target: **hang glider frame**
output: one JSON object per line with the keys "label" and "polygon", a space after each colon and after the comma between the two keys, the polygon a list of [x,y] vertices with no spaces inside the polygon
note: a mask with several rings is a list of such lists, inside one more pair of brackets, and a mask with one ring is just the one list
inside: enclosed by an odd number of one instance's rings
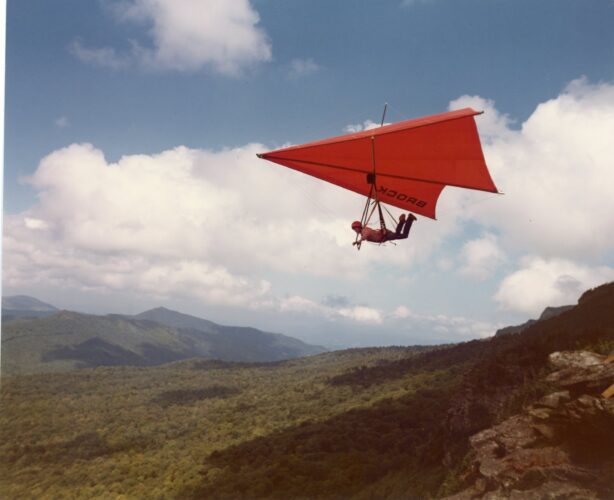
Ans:
{"label": "hang glider frame", "polygon": [[[366,227],[377,207],[378,212],[380,227],[383,236],[386,234],[387,230],[381,202],[379,198],[376,180],[375,140],[373,135],[371,139],[372,161],[373,171],[366,174],[366,178],[367,182],[370,186],[370,188],[361,218],[361,223],[362,227]],[[361,243],[359,239],[360,234],[356,234],[356,246],[359,251],[360,249]],[[396,225],[397,221],[384,204],[384,208]],[[385,114],[385,110],[382,119],[382,124]]]}

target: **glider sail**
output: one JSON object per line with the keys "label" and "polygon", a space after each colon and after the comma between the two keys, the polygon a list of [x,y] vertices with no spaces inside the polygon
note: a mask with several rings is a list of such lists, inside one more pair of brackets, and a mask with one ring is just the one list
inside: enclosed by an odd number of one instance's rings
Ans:
{"label": "glider sail", "polygon": [[257,155],[263,158],[369,197],[374,187],[378,198],[381,202],[435,219],[437,201],[444,187],[451,186],[497,193],[497,189],[488,171],[482,151],[474,116],[480,114],[472,109],[467,108],[459,110],[396,123],[372,129],[272,151]]}

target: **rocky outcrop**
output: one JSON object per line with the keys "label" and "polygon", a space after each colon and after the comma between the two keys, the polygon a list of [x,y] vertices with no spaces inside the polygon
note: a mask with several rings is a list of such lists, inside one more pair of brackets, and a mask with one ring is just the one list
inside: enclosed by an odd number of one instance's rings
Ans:
{"label": "rocky outcrop", "polygon": [[551,365],[558,369],[547,377],[547,381],[559,387],[569,390],[575,396],[586,393],[590,394],[603,393],[614,381],[614,363],[610,362],[612,358],[585,351],[574,351],[572,352],[556,352],[550,355],[549,360]]}
{"label": "rocky outcrop", "polygon": [[469,488],[449,498],[457,500],[477,498],[496,499],[571,499],[614,498],[614,398],[605,397],[614,381],[614,363],[605,357],[582,351],[552,353],[549,360],[554,371],[547,377],[547,381],[558,389],[527,408],[521,414],[511,417],[498,425],[480,432],[469,438],[473,457],[469,468],[462,479]]}

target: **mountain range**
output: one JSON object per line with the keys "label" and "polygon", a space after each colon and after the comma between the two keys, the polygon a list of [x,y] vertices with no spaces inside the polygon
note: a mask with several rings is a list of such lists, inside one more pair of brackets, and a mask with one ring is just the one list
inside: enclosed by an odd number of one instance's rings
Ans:
{"label": "mountain range", "polygon": [[151,309],[135,316],[113,315],[100,316],[60,310],[31,297],[5,297],[3,304],[11,307],[3,310],[2,347],[2,375],[9,375],[67,371],[81,368],[103,366],[148,366],[197,357],[233,362],[268,362],[312,355],[324,352],[325,348],[308,344],[291,337],[247,327],[223,326],[204,319],[163,308]]}
{"label": "mountain range", "polygon": [[[0,387],[0,490],[6,498],[161,498],[294,499],[446,498],[450,500],[531,498],[606,499],[614,496],[614,282],[585,292],[573,308],[533,323],[517,333],[443,346],[348,349],[272,363],[239,363],[201,359],[182,360],[158,366],[101,366],[89,369],[6,377]],[[156,327],[158,344],[176,329],[148,319],[106,316],[96,317],[99,330],[116,323],[137,347],[124,342],[121,348],[134,353]],[[14,321],[7,326],[55,321],[55,335],[72,333],[66,328],[81,321],[93,331],[92,318],[62,311],[45,319]],[[216,326],[158,308],[146,315],[181,323],[188,332]],[[121,339],[108,335],[104,340],[117,346]]]}
{"label": "mountain range", "polygon": [[59,312],[57,308],[51,305],[29,296],[21,295],[2,297],[2,321],[7,322],[19,318],[29,318],[44,317]]}
{"label": "mountain range", "polygon": [[[88,367],[107,366],[149,366],[196,357],[232,362],[269,362],[317,354],[326,351],[325,347],[310,345],[289,336],[266,332],[248,327],[223,326],[205,319],[160,307],[149,310],[133,316],[113,314],[100,316],[60,310],[52,305],[30,296],[18,295],[2,297],[2,375],[19,375],[33,373],[58,372]],[[520,325],[504,327],[496,332],[496,336],[519,333],[535,323],[549,319],[569,310],[574,306],[547,307],[537,320],[531,319]]]}

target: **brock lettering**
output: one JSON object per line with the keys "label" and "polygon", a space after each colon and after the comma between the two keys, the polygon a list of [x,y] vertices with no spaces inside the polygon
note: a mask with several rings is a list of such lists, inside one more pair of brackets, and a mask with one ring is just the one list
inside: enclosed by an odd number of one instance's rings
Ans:
{"label": "brock lettering", "polygon": [[381,195],[385,195],[387,197],[393,198],[400,201],[406,201],[419,207],[425,207],[427,204],[427,202],[408,195],[392,189],[389,189],[381,185],[378,190]]}

